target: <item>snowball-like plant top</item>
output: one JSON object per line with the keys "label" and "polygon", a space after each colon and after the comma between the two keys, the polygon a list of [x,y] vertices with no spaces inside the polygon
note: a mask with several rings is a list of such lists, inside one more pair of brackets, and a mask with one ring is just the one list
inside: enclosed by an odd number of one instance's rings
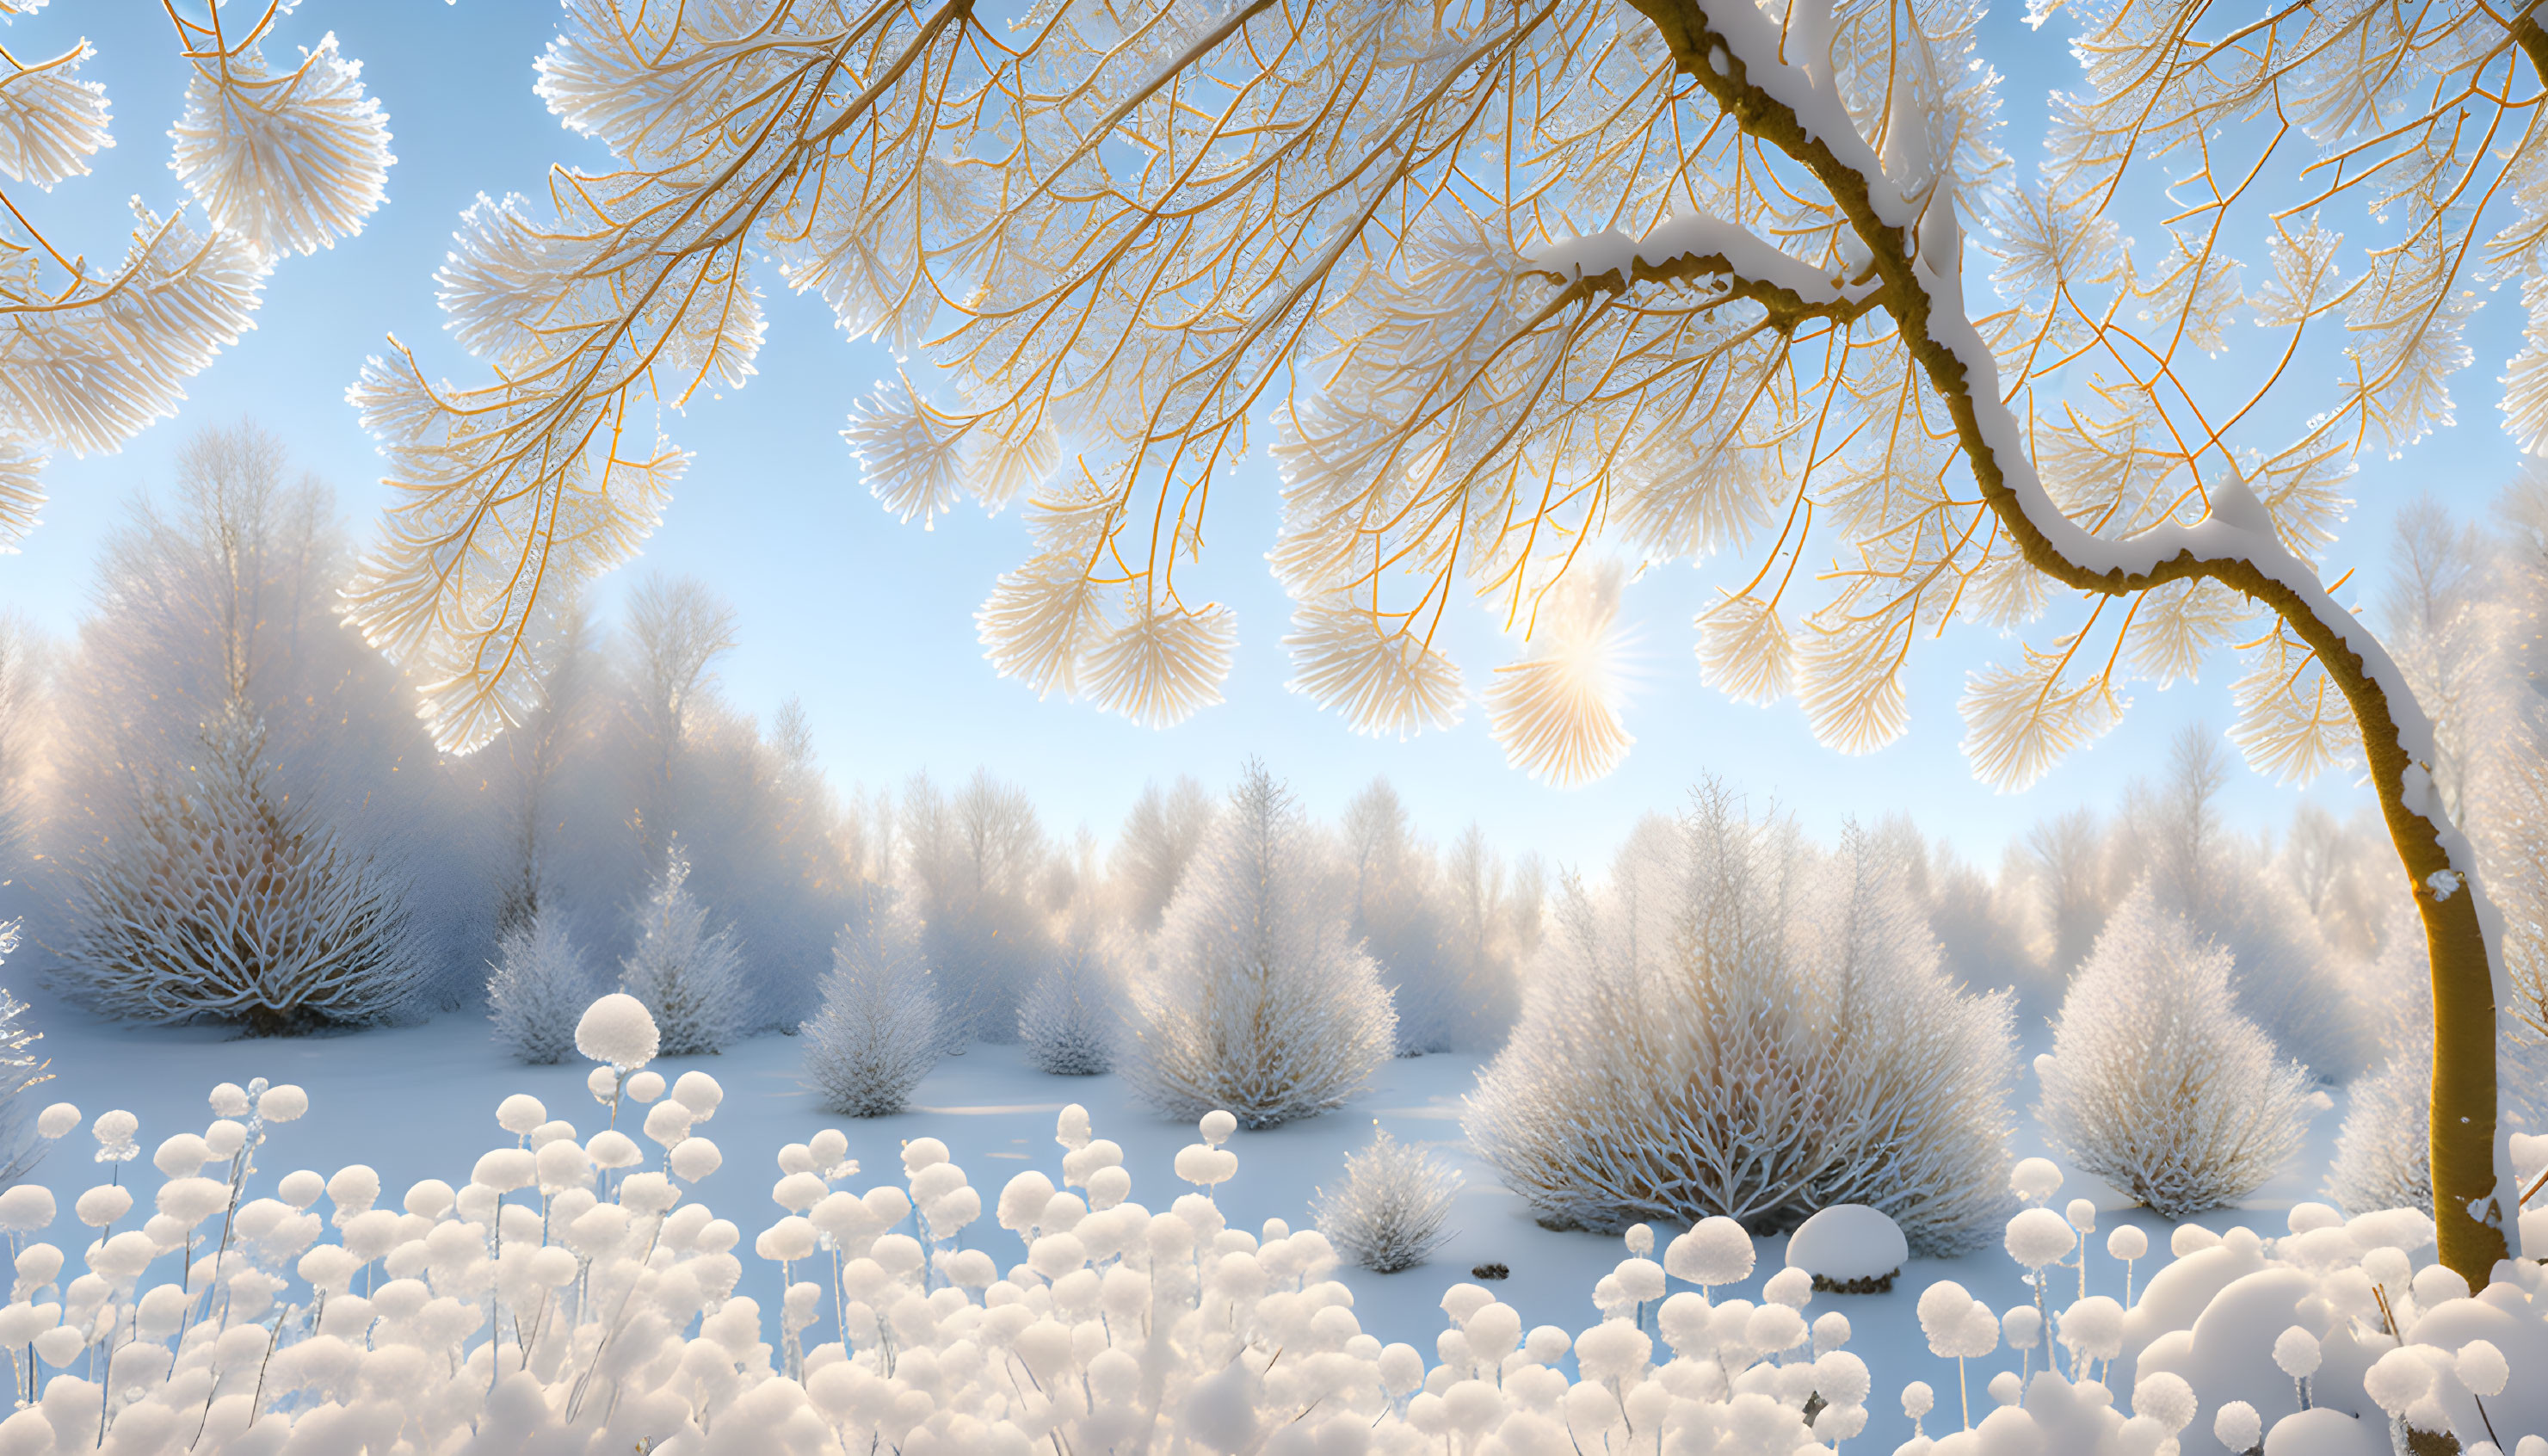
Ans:
{"label": "snowball-like plant top", "polygon": [[627,1075],[622,1084],[623,1095],[641,1105],[652,1104],[665,1095],[670,1085],[661,1073],[651,1070],[640,1070]]}
{"label": "snowball-like plant top", "polygon": [[2138,1260],[2148,1253],[2148,1239],[2143,1230],[2132,1225],[2121,1225],[2111,1231],[2105,1244],[2110,1257],[2125,1260]]}
{"label": "snowball-like plant top", "polygon": [[1835,1205],[1811,1215],[1789,1239],[1786,1264],[1838,1286],[1859,1279],[1879,1279],[1898,1271],[1908,1259],[1907,1238],[1895,1221],[1877,1209],[1863,1205]]}
{"label": "snowball-like plant top", "polygon": [[505,1097],[500,1104],[497,1111],[497,1122],[503,1131],[519,1136],[527,1136],[547,1120],[547,1112],[543,1103],[536,1097],[518,1093]]}
{"label": "snowball-like plant top", "polygon": [[1225,1110],[1217,1109],[1205,1114],[1198,1122],[1199,1131],[1206,1144],[1217,1148],[1234,1135],[1238,1124],[1234,1115]]}
{"label": "snowball-like plant top", "polygon": [[2009,1221],[2004,1241],[2007,1253],[2021,1265],[2031,1270],[2038,1270],[2066,1258],[2078,1242],[2077,1232],[2066,1219],[2047,1208],[2032,1208],[2021,1211]]}
{"label": "snowball-like plant top", "polygon": [[667,1100],[651,1107],[642,1125],[646,1137],[668,1148],[677,1144],[688,1136],[693,1119],[688,1109],[680,1102]]}
{"label": "snowball-like plant top", "polygon": [[2061,1186],[2063,1177],[2059,1167],[2049,1159],[2042,1157],[2029,1157],[2018,1162],[2012,1170],[2009,1187],[2012,1192],[2028,1202],[2041,1204],[2049,1199]]}
{"label": "snowball-like plant top", "polygon": [[55,1216],[55,1203],[51,1191],[40,1185],[21,1184],[0,1192],[0,1228],[14,1233],[35,1231],[48,1226]]}
{"label": "snowball-like plant top", "polygon": [[643,1151],[633,1139],[614,1130],[603,1130],[588,1141],[586,1150],[596,1165],[606,1169],[614,1169],[637,1166],[643,1159]]}
{"label": "snowball-like plant top", "polygon": [[1713,1216],[1678,1236],[1667,1246],[1665,1264],[1670,1275],[1706,1287],[1738,1283],[1749,1277],[1755,1265],[1756,1253],[1752,1240],[1739,1223],[1723,1216]]}
{"label": "snowball-like plant top", "polygon": [[189,1134],[179,1134],[163,1140],[153,1154],[152,1163],[164,1177],[170,1179],[188,1178],[198,1175],[205,1165],[215,1160],[215,1153],[203,1138]]}
{"label": "snowball-like plant top", "polygon": [[325,1183],[321,1175],[311,1169],[302,1169],[285,1175],[277,1184],[277,1196],[296,1211],[306,1211],[325,1193]]}
{"label": "snowball-like plant top", "polygon": [[339,1225],[370,1209],[380,1196],[381,1185],[377,1172],[366,1164],[350,1164],[338,1170],[326,1183],[325,1190],[334,1208],[334,1220]]}
{"label": "snowball-like plant top", "polygon": [[46,1107],[40,1114],[37,1121],[38,1135],[48,1140],[58,1139],[76,1129],[82,1117],[77,1106],[68,1102],[56,1102]]}
{"label": "snowball-like plant top", "polygon": [[595,1101],[606,1105],[615,1102],[619,1094],[620,1073],[610,1066],[597,1066],[589,1073],[587,1079],[588,1090]]}
{"label": "snowball-like plant top", "polygon": [[2392,1290],[2409,1284],[2412,1272],[2412,1261],[2401,1247],[2375,1247],[2362,1257],[2360,1267],[2378,1285]]}
{"label": "snowball-like plant top", "polygon": [[909,1140],[904,1144],[901,1155],[906,1177],[915,1176],[924,1168],[949,1162],[950,1154],[946,1144],[938,1138],[926,1137]]}
{"label": "snowball-like plant top", "polygon": [[284,1124],[296,1121],[307,1114],[310,1103],[306,1090],[296,1084],[281,1084],[269,1087],[256,1097],[253,1110],[256,1115],[269,1124]]}
{"label": "snowball-like plant top", "polygon": [[525,1148],[493,1148],[478,1159],[472,1171],[472,1182],[494,1190],[500,1194],[531,1186],[537,1179],[537,1156]]}
{"label": "snowball-like plant top", "polygon": [[1933,1389],[1925,1382],[1915,1381],[1907,1384],[1902,1389],[1900,1400],[1904,1414],[1916,1421],[1935,1409],[1935,1395]]}
{"label": "snowball-like plant top", "polygon": [[2383,1410],[2394,1416],[2401,1416],[2431,1388],[2433,1373],[2423,1356],[2412,1348],[2392,1348],[2377,1358],[2363,1377],[2364,1392]]}
{"label": "snowball-like plant top", "polygon": [[2288,1212],[2286,1222],[2288,1230],[2295,1235],[2306,1234],[2318,1229],[2343,1227],[2346,1221],[2341,1212],[2326,1203],[2303,1202],[2297,1204]]}
{"label": "snowball-like plant top", "polygon": [[705,1122],[711,1119],[721,1103],[723,1095],[721,1085],[710,1075],[700,1070],[684,1071],[672,1086],[670,1097],[691,1112],[693,1122]]}
{"label": "snowball-like plant top", "polygon": [[2080,1357],[2107,1360],[2114,1359],[2120,1354],[2125,1336],[2125,1313],[2120,1303],[2107,1296],[2092,1296],[2075,1302],[2062,1312],[2055,1327],[2059,1341]]}
{"label": "snowball-like plant top", "polygon": [[702,1136],[693,1135],[683,1139],[672,1149],[668,1161],[674,1173],[686,1182],[696,1183],[711,1175],[722,1163],[722,1154],[713,1141]]}
{"label": "snowball-like plant top", "polygon": [[248,1131],[245,1125],[234,1120],[221,1119],[208,1126],[203,1138],[219,1158],[228,1158],[237,1155],[247,1144]]}
{"label": "snowball-like plant top", "polygon": [[134,1139],[138,1128],[138,1118],[129,1111],[113,1110],[99,1116],[93,1125],[93,1134],[100,1145],[94,1160],[101,1162],[116,1162],[129,1161],[137,1156],[139,1149]]}
{"label": "snowball-like plant top", "polygon": [[2026,1351],[2035,1349],[2041,1340],[2043,1321],[2041,1314],[2032,1306],[2018,1306],[2010,1309],[2001,1318],[2003,1336],[2011,1348]]}
{"label": "snowball-like plant top", "polygon": [[1176,1155],[1174,1165],[1176,1176],[1188,1182],[1207,1187],[1216,1186],[1233,1176],[1238,1168],[1236,1155],[1208,1142],[1185,1145]]}
{"label": "snowball-like plant top", "polygon": [[2214,1425],[2214,1436],[2230,1451],[2242,1453],[2256,1449],[2262,1442],[2262,1420],[2256,1409],[2246,1401],[2232,1401],[2222,1406],[2216,1414]]}
{"label": "snowball-like plant top", "polygon": [[1922,1292],[1915,1306],[1916,1317],[1935,1354],[1951,1357],[1955,1332],[1965,1318],[1973,1297],[1959,1283],[1949,1280],[1934,1282]]}
{"label": "snowball-like plant top", "polygon": [[613,992],[595,1000],[579,1021],[576,1036],[577,1050],[592,1060],[603,1062],[623,1074],[645,1065],[655,1057],[661,1041],[655,1022],[643,1003],[625,992]]}
{"label": "snowball-like plant top", "polygon": [[1993,1376],[1986,1386],[1986,1392],[1995,1405],[2005,1407],[2018,1405],[2023,1393],[2022,1380],[2017,1372],[2004,1370]]}
{"label": "snowball-like plant top", "polygon": [[2460,1348],[2454,1362],[2455,1372],[2463,1385],[2480,1398],[2491,1398],[2501,1394],[2509,1379],[2509,1365],[2500,1348],[2491,1341],[2482,1338],[2471,1340]]}
{"label": "snowball-like plant top", "polygon": [[2068,1202],[2063,1211],[2066,1222],[2082,1235],[2094,1232],[2096,1226],[2096,1204],[2085,1198],[2076,1198]]}
{"label": "snowball-like plant top", "polygon": [[428,1220],[438,1220],[455,1206],[455,1191],[444,1180],[427,1178],[412,1184],[403,1199],[403,1207],[409,1214]]}
{"label": "snowball-like plant top", "polygon": [[250,1100],[247,1090],[235,1083],[224,1082],[213,1087],[208,1099],[211,1109],[217,1118],[235,1119],[247,1116],[250,1111]]}
{"label": "snowball-like plant top", "polygon": [[103,1228],[119,1220],[131,1209],[134,1200],[131,1190],[117,1185],[98,1185],[83,1192],[74,1204],[75,1216],[90,1228]]}
{"label": "snowball-like plant top", "polygon": [[2140,1378],[2133,1389],[2133,1407],[2135,1413],[2154,1418],[2172,1436],[2190,1425],[2198,1411],[2198,1399],[2191,1385],[2180,1376],[2167,1372],[2158,1372]]}

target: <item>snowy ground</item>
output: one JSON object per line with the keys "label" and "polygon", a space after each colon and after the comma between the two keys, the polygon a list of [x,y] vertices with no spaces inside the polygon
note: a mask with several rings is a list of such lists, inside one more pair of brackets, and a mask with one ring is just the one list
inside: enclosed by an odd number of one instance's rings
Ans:
{"label": "snowy ground", "polygon": [[[502,1096],[527,1091],[589,1135],[604,1116],[583,1087],[588,1066],[523,1067],[499,1054],[478,1018],[454,1014],[420,1026],[318,1038],[248,1041],[215,1029],[142,1030],[107,1024],[39,994],[29,1016],[57,1076],[37,1095],[75,1102],[88,1118],[115,1107],[140,1118],[138,1183],[157,1186],[146,1156],[162,1138],[208,1123],[207,1092],[218,1081],[299,1082],[312,1096],[311,1115],[277,1131],[260,1162],[259,1194],[295,1167],[329,1173],[351,1161],[373,1165],[393,1198],[425,1177],[463,1184],[479,1152],[511,1142],[493,1117]],[[1013,1173],[1034,1166],[1060,1180],[1053,1117],[1068,1102],[1087,1106],[1098,1134],[1124,1145],[1137,1200],[1157,1210],[1190,1188],[1174,1180],[1170,1161],[1195,1131],[1135,1106],[1117,1077],[1055,1078],[1028,1068],[1018,1046],[981,1046],[945,1062],[919,1089],[912,1113],[868,1122],[822,1116],[798,1082],[799,1043],[770,1035],[716,1056],[658,1061],[668,1078],[694,1066],[711,1072],[728,1093],[713,1122],[701,1128],[727,1158],[701,1190],[708,1204],[752,1234],[781,1216],[769,1197],[778,1147],[828,1126],[842,1127],[865,1171],[848,1187],[899,1180],[901,1141],[926,1135],[944,1139],[988,1202]],[[1616,1237],[1543,1229],[1468,1149],[1457,1121],[1479,1059],[1441,1054],[1390,1063],[1369,1093],[1328,1117],[1234,1138],[1240,1171],[1217,1195],[1234,1225],[1304,1220],[1316,1186],[1337,1177],[1344,1153],[1368,1139],[1372,1124],[1445,1154],[1467,1177],[1448,1241],[1429,1266],[1390,1277],[1344,1268],[1365,1330],[1432,1352],[1442,1291],[1484,1261],[1503,1262],[1512,1273],[1494,1289],[1529,1321],[1579,1329],[1599,1320],[1590,1292],[1625,1251]],[[1852,1319],[1855,1348],[1876,1373],[1873,1421],[1855,1449],[1889,1450],[1909,1433],[1892,1394],[1913,1378],[1936,1385],[1947,1429],[1955,1425],[1955,1364],[1929,1355],[1912,1311],[1919,1289],[1953,1278],[1999,1310],[2033,1302],[2017,1266],[1994,1248],[1956,1260],[1915,1260],[1890,1296],[1817,1298],[1807,1315],[1838,1307]],[[2291,1204],[2316,1196],[2342,1111],[2320,1114],[2306,1156],[2242,1209],[2202,1219],[2216,1229],[2242,1223],[2279,1235]],[[2090,1263],[2090,1292],[2122,1296],[2120,1268],[2103,1255],[2104,1231],[2123,1221],[2148,1229],[2153,1255],[2135,1270],[2137,1288],[2164,1260],[2170,1226],[2076,1174],[2055,1201],[2088,1196],[2104,1211]],[[64,1139],[34,1174],[63,1205],[106,1176],[85,1130]],[[1019,1247],[986,1216],[964,1239],[1009,1264]],[[1758,1299],[1760,1279],[1783,1265],[1783,1239],[1762,1239],[1757,1275],[1730,1295]],[[744,1292],[774,1308],[776,1269],[748,1258]],[[2020,1120],[2017,1155],[2046,1152],[2032,1122]],[[1980,1410],[1993,1360],[1978,1363],[1971,1395]],[[2021,1110],[2033,1097],[2030,1077],[2019,1089]],[[2076,1292],[2056,1283],[2056,1304]]]}

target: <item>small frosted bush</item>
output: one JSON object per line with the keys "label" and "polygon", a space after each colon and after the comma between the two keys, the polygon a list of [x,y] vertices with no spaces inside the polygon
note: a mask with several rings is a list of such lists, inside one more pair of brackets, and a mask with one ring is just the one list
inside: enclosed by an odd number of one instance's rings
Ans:
{"label": "small frosted bush", "polygon": [[690,868],[686,853],[677,844],[667,853],[666,864],[636,914],[636,943],[622,964],[621,989],[643,1002],[661,1030],[664,1055],[718,1053],[740,1036],[748,997],[742,982],[742,956],[731,927],[708,933],[706,912],[685,887]]}
{"label": "small frosted bush", "polygon": [[1135,1094],[1171,1116],[1194,1117],[1220,1107],[1254,1129],[1328,1112],[1358,1091],[1393,1054],[1395,1015],[1371,957],[1351,941],[1315,834],[1290,796],[1259,765],[1251,764],[1180,883],[1153,947],[1149,965],[1133,985],[1131,1022],[1118,1061]]}
{"label": "small frosted bush", "polygon": [[544,903],[527,923],[503,937],[486,988],[496,1041],[519,1060],[531,1064],[555,1064],[576,1051],[574,1037],[577,1022],[593,998],[593,976],[567,933],[560,911]]}
{"label": "small frosted bush", "polygon": [[2275,1176],[2302,1144],[2313,1109],[2304,1066],[2283,1056],[2272,1039],[2234,1008],[2230,952],[2200,941],[2182,918],[2160,907],[2145,887],[2134,891],[2110,921],[2070,987],[2056,1022],[2052,1052],[2038,1063],[2043,1089],[2040,1116],[2049,1140],[2070,1159],[2165,1217],[2176,1219],[2230,1204]]}
{"label": "small frosted bush", "polygon": [[1463,1179],[1429,1151],[1399,1142],[1384,1130],[1362,1151],[1346,1154],[1342,1182],[1331,1192],[1321,1187],[1313,1198],[1313,1218],[1320,1228],[1347,1259],[1377,1273],[1398,1273],[1423,1263],[1447,1235],[1443,1228]]}
{"label": "small frosted bush", "polygon": [[1861,836],[1820,862],[1782,825],[1745,820],[1723,789],[1709,786],[1682,821],[1648,820],[1621,855],[1607,895],[1564,885],[1512,1041],[1482,1074],[1463,1121],[1474,1145],[1545,1225],[1612,1229],[1648,1220],[1687,1224],[1722,1215],[1756,1231],[1785,1231],[1822,1207],[1864,1203],[1894,1219],[1916,1251],[1950,1253],[1995,1234],[2004,1200],[2014,1064],[2006,995],[1966,995],[1940,969],[1938,949],[1902,884],[1901,866]]}
{"label": "small frosted bush", "polygon": [[1112,945],[1092,929],[1074,934],[1028,989],[1018,1011],[1018,1031],[1031,1064],[1046,1074],[1072,1076],[1103,1074],[1113,1068],[1113,1044],[1121,1006]]}
{"label": "small frosted bush", "polygon": [[880,894],[864,894],[835,941],[832,966],[822,981],[822,1009],[801,1027],[806,1080],[827,1110],[860,1117],[887,1116],[905,1110],[911,1090],[939,1063],[944,1046],[941,1012],[931,974],[920,954],[916,927]]}

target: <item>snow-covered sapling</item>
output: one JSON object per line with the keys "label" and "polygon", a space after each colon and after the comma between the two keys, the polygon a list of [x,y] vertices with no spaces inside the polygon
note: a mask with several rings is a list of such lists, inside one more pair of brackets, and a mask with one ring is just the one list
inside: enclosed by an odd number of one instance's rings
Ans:
{"label": "snow-covered sapling", "polygon": [[1051,961],[1027,988],[1018,1006],[1018,1032],[1033,1065],[1049,1075],[1099,1075],[1112,1069],[1115,1037],[1122,1006],[1118,965],[1119,951],[1111,939],[1095,926],[1081,926],[1065,938]]}
{"label": "snow-covered sapling", "polygon": [[1464,1179],[1429,1150],[1397,1141],[1386,1130],[1377,1130],[1370,1144],[1345,1156],[1343,1178],[1332,1190],[1322,1187],[1313,1195],[1313,1221],[1345,1257],[1361,1266],[1379,1273],[1397,1273],[1420,1265],[1447,1235],[1444,1226]]}
{"label": "snow-covered sapling", "polygon": [[555,1064],[576,1050],[573,1028],[594,998],[592,972],[568,935],[563,915],[553,903],[543,903],[525,923],[502,938],[487,985],[490,1016],[498,1043],[526,1064]]}
{"label": "snow-covered sapling", "polygon": [[708,932],[706,908],[696,902],[686,886],[690,866],[686,852],[677,843],[667,853],[665,864],[635,914],[636,943],[622,964],[620,988],[645,1004],[661,1032],[663,1055],[718,1053],[741,1035],[746,1007],[741,951],[731,926]]}
{"label": "snow-covered sapling", "polygon": [[826,1110],[861,1117],[886,1116],[904,1110],[912,1089],[939,1063],[943,1048],[940,1008],[931,974],[921,956],[916,930],[897,908],[878,894],[862,895],[835,941],[832,966],[823,979],[821,1009],[801,1029],[806,1079]]}

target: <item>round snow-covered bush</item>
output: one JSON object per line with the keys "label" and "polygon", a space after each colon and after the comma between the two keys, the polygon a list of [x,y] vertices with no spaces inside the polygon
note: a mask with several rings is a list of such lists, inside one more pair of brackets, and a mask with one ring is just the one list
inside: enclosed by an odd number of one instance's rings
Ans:
{"label": "round snow-covered bush", "polygon": [[1312,1209],[1316,1224],[1346,1258],[1377,1273],[1397,1273],[1420,1265],[1447,1235],[1443,1228],[1463,1179],[1430,1151],[1399,1142],[1382,1129],[1364,1149],[1345,1155],[1343,1180],[1331,1191],[1322,1187],[1314,1194]]}
{"label": "round snow-covered bush", "polygon": [[1887,1293],[1909,1255],[1908,1243],[1899,1226],[1880,1211],[1864,1205],[1836,1205],[1816,1212],[1799,1226],[1787,1244],[1786,1264],[1810,1275],[1813,1291],[1857,1294]]}
{"label": "round snow-covered bush", "polygon": [[1823,1207],[1860,1203],[1885,1212],[1919,1252],[1958,1252],[1986,1241],[2005,1215],[2014,1057],[2007,997],[1968,995],[1940,968],[1938,947],[1908,896],[1898,857],[1860,836],[1831,857],[1816,857],[1778,824],[1746,820],[1725,789],[1711,785],[1680,821],[1649,820],[1622,854],[1603,896],[1571,881],[1559,897],[1512,1040],[1482,1074],[1463,1121],[1474,1145],[1547,1227],[1612,1229],[1645,1220],[1684,1223],[1730,1216],[1755,1232],[1786,1231]]}

